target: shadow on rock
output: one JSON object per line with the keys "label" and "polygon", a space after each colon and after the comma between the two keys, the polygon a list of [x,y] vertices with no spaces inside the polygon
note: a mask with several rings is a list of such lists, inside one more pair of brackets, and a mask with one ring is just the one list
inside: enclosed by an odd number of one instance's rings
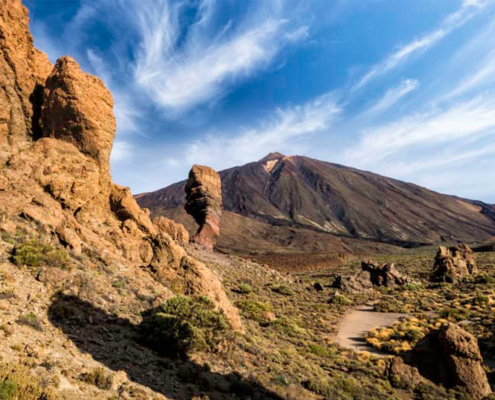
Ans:
{"label": "shadow on rock", "polygon": [[199,365],[189,360],[174,359],[161,357],[150,349],[138,343],[138,326],[125,319],[109,314],[93,305],[74,296],[56,295],[49,309],[49,320],[66,334],[82,352],[90,354],[94,359],[115,371],[125,371],[130,380],[145,386],[172,399],[183,400],[196,396],[206,395],[213,400],[239,398],[282,400],[282,398],[268,391],[258,383],[244,378],[236,372],[223,375],[209,371],[208,367]]}

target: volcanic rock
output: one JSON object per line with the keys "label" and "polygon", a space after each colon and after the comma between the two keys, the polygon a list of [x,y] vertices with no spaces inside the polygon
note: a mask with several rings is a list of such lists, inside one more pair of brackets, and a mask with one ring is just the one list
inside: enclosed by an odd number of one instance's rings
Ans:
{"label": "volcanic rock", "polygon": [[476,262],[476,258],[474,253],[470,247],[464,244],[448,247],[440,246],[435,258],[431,280],[435,282],[445,282],[456,283],[460,280],[478,272]]}
{"label": "volcanic rock", "polygon": [[164,232],[171,236],[174,240],[180,243],[185,244],[189,242],[190,238],[189,233],[185,227],[181,224],[177,223],[170,219],[161,216],[153,219],[153,224],[161,231],[159,232]]}
{"label": "volcanic rock", "polygon": [[193,241],[200,244],[209,249],[213,249],[217,242],[220,232],[220,220],[222,212],[222,190],[220,177],[216,171],[209,167],[205,166],[194,165],[189,174],[189,178],[185,187],[187,202],[184,209],[193,217],[199,226],[197,233],[193,238]]}
{"label": "volcanic rock", "polygon": [[374,286],[382,286],[391,287],[397,285],[402,285],[413,282],[411,278],[406,275],[401,274],[396,268],[394,264],[387,264],[379,265],[371,261],[367,262],[362,262],[361,269],[362,267],[362,271],[369,272],[371,281]]}
{"label": "volcanic rock", "polygon": [[463,386],[473,400],[481,399],[490,394],[491,390],[486,374],[482,366],[482,357],[475,337],[455,324],[450,324],[438,330],[433,330],[417,343],[411,354],[411,362],[418,367],[419,371],[423,376],[436,383],[441,384],[448,388],[456,386]]}
{"label": "volcanic rock", "polygon": [[337,276],[333,282],[332,287],[339,289],[347,293],[358,293],[370,289],[374,286],[382,286],[391,287],[397,285],[401,285],[413,282],[411,278],[402,274],[395,268],[394,264],[387,264],[379,265],[371,261],[366,262],[362,262],[360,272],[354,275],[345,277],[343,276]]}
{"label": "volcanic rock", "polygon": [[[37,237],[64,246],[76,254],[88,253],[95,262],[124,271],[142,281],[145,286],[151,281],[159,293],[174,294],[169,288],[181,288],[184,294],[208,296],[222,309],[234,328],[242,330],[238,312],[227,299],[218,277],[204,265],[195,261],[162,229],[154,225],[147,210],[139,207],[128,188],[113,184],[110,173],[109,159],[115,133],[115,121],[112,96],[101,80],[82,71],[77,63],[69,57],[63,57],[53,66],[45,55],[35,49],[29,30],[28,13],[19,0],[0,0],[0,86],[0,228],[14,232],[21,230],[28,236]],[[215,207],[208,207],[204,219],[208,226],[214,226]],[[39,278],[50,282],[59,279],[46,273]],[[201,176],[202,187],[210,189],[208,178]],[[211,202],[214,197],[208,199],[208,205],[220,203]]]}

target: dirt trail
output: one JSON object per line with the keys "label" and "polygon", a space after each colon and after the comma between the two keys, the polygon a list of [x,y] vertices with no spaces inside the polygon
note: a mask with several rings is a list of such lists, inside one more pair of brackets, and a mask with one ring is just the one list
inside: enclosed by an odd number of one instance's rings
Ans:
{"label": "dirt trail", "polygon": [[373,311],[373,306],[360,306],[346,314],[340,324],[336,339],[337,343],[343,347],[358,351],[367,351],[379,355],[387,355],[370,346],[365,342],[364,335],[369,331],[376,327],[383,327],[388,326],[402,317],[408,314],[394,313],[383,313]]}

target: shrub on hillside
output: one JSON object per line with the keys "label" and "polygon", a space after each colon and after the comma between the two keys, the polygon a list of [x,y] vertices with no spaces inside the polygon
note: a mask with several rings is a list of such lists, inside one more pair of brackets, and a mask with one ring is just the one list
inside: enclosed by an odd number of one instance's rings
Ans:
{"label": "shrub on hillside", "polygon": [[228,324],[223,313],[215,309],[214,305],[207,297],[198,297],[178,296],[170,299],[164,304],[156,308],[143,313],[143,320],[140,326],[140,335],[143,342],[160,353],[167,355],[184,355],[192,351],[210,351],[214,350],[223,337],[227,330]]}
{"label": "shrub on hillside", "polygon": [[69,263],[69,255],[64,249],[55,247],[38,239],[32,239],[15,245],[13,255],[14,263],[20,266],[24,265],[36,267],[41,266],[51,266],[61,268],[66,268]]}
{"label": "shrub on hillside", "polygon": [[0,400],[56,400],[57,398],[51,390],[44,388],[42,384],[32,376],[28,367],[20,364],[4,364],[0,366]]}

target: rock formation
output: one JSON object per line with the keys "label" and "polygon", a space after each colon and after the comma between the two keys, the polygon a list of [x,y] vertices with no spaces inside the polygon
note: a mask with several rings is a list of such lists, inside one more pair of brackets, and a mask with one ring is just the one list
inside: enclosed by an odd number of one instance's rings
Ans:
{"label": "rock formation", "polygon": [[348,293],[357,293],[371,288],[374,286],[382,286],[391,287],[397,285],[403,285],[414,281],[406,275],[401,274],[395,267],[394,264],[387,264],[379,265],[371,261],[366,262],[362,262],[360,272],[352,276],[345,277],[341,276],[337,276],[333,283],[333,287]]}
{"label": "rock formation", "polygon": [[490,394],[491,390],[486,374],[482,366],[482,359],[476,338],[455,324],[450,324],[438,330],[434,330],[418,342],[412,352],[409,362],[417,366],[422,375],[435,383],[444,385],[447,389],[456,386],[463,386],[473,400],[481,399]]}
{"label": "rock formation", "polygon": [[185,208],[188,213],[193,216],[199,227],[193,241],[200,244],[209,249],[214,249],[220,233],[220,220],[222,212],[222,193],[220,177],[216,171],[209,167],[205,166],[194,165],[190,171],[188,180],[185,189],[187,198],[187,202]]}
{"label": "rock formation", "polygon": [[[53,66],[45,55],[35,49],[28,28],[28,15],[20,0],[0,0],[0,130],[0,231],[13,233],[20,229],[28,235],[58,242],[74,253],[84,252],[98,255],[99,260],[107,265],[119,265],[119,268],[149,271],[153,278],[167,289],[170,296],[180,289],[184,294],[207,295],[223,310],[235,328],[242,329],[238,313],[228,300],[216,275],[202,264],[188,256],[166,231],[152,222],[148,210],[140,209],[128,188],[113,184],[110,175],[109,159],[115,133],[115,121],[112,96],[101,80],[82,71],[77,63],[69,57],[63,57]],[[206,207],[204,221],[212,229],[215,225],[215,207]],[[200,174],[197,181],[202,183],[200,193],[206,187],[209,191],[213,181]],[[217,204],[208,196],[207,205]]]}
{"label": "rock formation", "polygon": [[369,272],[371,281],[373,285],[378,286],[384,286],[389,287],[397,285],[402,285],[408,283],[412,283],[413,281],[409,276],[401,274],[396,268],[394,264],[387,264],[379,265],[371,261],[367,262],[362,262],[361,269],[362,267],[362,271]]}
{"label": "rock formation", "polygon": [[464,244],[448,247],[440,246],[435,258],[431,280],[435,282],[445,282],[456,283],[460,280],[465,278],[478,272],[476,262],[476,258],[474,253],[470,247]]}
{"label": "rock formation", "polygon": [[180,243],[185,244],[189,242],[190,238],[189,232],[187,230],[183,225],[165,217],[160,216],[153,219],[153,222],[158,229],[162,232],[164,232],[171,236],[174,240]]}

